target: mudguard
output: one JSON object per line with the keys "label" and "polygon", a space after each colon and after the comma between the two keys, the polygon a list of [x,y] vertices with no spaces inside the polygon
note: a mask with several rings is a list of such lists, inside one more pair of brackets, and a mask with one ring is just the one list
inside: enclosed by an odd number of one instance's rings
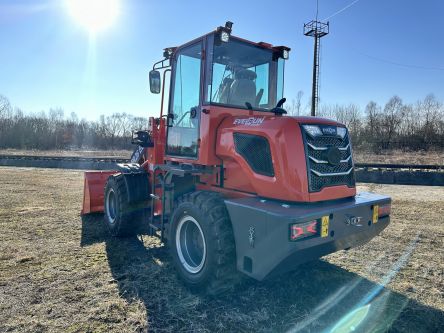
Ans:
{"label": "mudguard", "polygon": [[150,186],[148,177],[148,173],[137,163],[126,163],[122,164],[116,164],[121,174],[123,174],[128,195],[128,202],[132,203],[144,201],[150,199]]}

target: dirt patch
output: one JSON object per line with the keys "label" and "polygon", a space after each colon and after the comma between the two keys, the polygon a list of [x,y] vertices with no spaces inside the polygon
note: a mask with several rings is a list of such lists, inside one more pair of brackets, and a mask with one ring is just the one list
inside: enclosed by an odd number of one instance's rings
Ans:
{"label": "dirt patch", "polygon": [[367,331],[416,332],[444,332],[444,189],[440,187],[419,187],[388,185],[372,185],[360,186],[360,190],[370,190],[391,195],[393,199],[392,223],[383,233],[365,246],[327,256],[322,260],[300,266],[298,270],[275,279],[259,283],[247,280],[233,292],[218,298],[209,298],[191,294],[177,279],[169,260],[167,252],[155,237],[120,239],[110,238],[103,228],[101,214],[80,218],[83,180],[81,172],[43,169],[0,168],[0,229],[0,332],[132,332],[157,331],[244,332],[287,331],[318,332],[326,329],[341,328],[345,321],[366,318],[360,329]]}

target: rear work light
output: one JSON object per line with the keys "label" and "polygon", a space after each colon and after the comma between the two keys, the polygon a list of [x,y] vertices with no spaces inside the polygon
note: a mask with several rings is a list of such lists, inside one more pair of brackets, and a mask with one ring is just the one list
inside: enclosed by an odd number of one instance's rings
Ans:
{"label": "rear work light", "polygon": [[310,222],[300,223],[290,224],[290,241],[296,241],[319,235],[319,223],[320,219],[315,219],[317,220],[308,221]]}

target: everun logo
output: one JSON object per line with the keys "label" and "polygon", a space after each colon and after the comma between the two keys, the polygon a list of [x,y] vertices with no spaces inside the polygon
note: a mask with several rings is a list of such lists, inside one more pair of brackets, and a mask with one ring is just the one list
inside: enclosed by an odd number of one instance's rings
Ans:
{"label": "everun logo", "polygon": [[239,119],[239,118],[234,120],[233,124],[236,125],[255,126],[262,124],[265,119],[265,117],[260,118],[256,117],[249,117],[251,118],[247,118]]}
{"label": "everun logo", "polygon": [[336,134],[336,128],[334,127],[324,127],[326,128],[322,128],[323,133],[326,134],[327,134],[331,135]]}

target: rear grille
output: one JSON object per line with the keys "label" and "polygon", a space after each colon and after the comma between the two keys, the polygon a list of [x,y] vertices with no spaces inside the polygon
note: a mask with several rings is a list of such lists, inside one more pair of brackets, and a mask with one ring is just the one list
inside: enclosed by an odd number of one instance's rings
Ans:
{"label": "rear grille", "polygon": [[234,133],[234,140],[236,152],[242,156],[247,162],[254,172],[263,175],[272,177],[274,176],[274,172],[270,148],[269,144],[267,139],[261,136],[247,134],[241,133]]}
{"label": "rear grille", "polygon": [[[348,132],[343,139],[336,135],[321,135],[313,137],[310,135],[301,127],[302,134],[304,139],[309,185],[309,192],[318,192],[326,187],[340,185],[346,185],[349,187],[355,187],[355,182],[352,157],[352,152]],[[329,153],[337,153],[337,159],[334,163],[328,156]],[[324,126],[319,125],[320,129]]]}

